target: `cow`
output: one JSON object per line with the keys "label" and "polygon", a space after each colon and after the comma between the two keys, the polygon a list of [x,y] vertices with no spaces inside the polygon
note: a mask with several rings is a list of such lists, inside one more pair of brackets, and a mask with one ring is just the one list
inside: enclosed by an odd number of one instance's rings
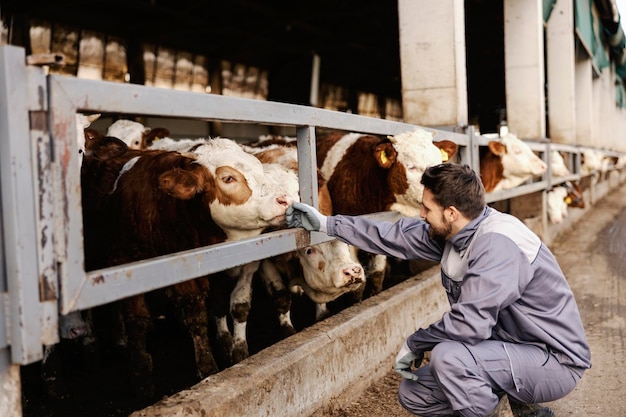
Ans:
{"label": "cow", "polygon": [[[326,181],[332,202],[332,214],[357,215],[390,211],[395,211],[405,216],[419,216],[423,187],[420,183],[421,175],[427,167],[442,163],[444,152],[451,159],[457,151],[457,145],[450,141],[440,141],[436,146],[433,142],[433,134],[423,129],[418,129],[393,136],[383,137],[358,133],[334,132],[326,132],[316,138],[317,165]],[[381,291],[387,264],[385,256],[365,256],[367,283],[363,297],[368,297]]]}
{"label": "cow", "polygon": [[149,128],[138,122],[126,119],[118,119],[107,128],[106,136],[116,137],[122,140],[131,149],[147,149],[153,142],[162,138],[168,137],[170,133],[168,129],[160,127],[156,128]]}
{"label": "cow", "polygon": [[[285,277],[292,292],[301,295],[305,295],[315,303],[315,320],[319,321],[330,314],[326,304],[346,293],[355,291],[364,286],[366,279],[362,265],[358,261],[355,248],[337,240],[333,240],[304,248],[264,262],[261,271],[268,275],[266,271],[274,265],[281,275]],[[260,138],[258,142],[241,146],[268,166],[280,165],[294,173],[298,173],[297,149],[295,139],[288,137],[265,136]],[[325,180],[318,169],[317,181],[318,189],[318,207],[321,213],[328,215],[332,214],[332,202]],[[298,262],[295,268],[288,269],[283,267],[290,264],[284,261],[286,257],[295,258]]]}
{"label": "cow", "polygon": [[511,133],[497,140],[489,141],[487,147],[481,147],[480,154],[480,175],[486,192],[493,192],[501,190],[513,188],[525,182],[533,177],[543,175],[547,169],[546,163],[534,153],[528,145]]}
{"label": "cow", "polygon": [[602,168],[603,164],[603,157],[602,153],[598,151],[593,149],[587,148],[582,151],[581,158],[581,176],[588,176],[597,174]]}
{"label": "cow", "polygon": [[568,169],[564,159],[560,152],[553,150],[550,154],[550,164],[552,175],[558,177],[562,177],[566,176],[570,174],[570,170]]}
{"label": "cow", "polygon": [[[229,363],[235,363],[248,356],[245,334],[245,325],[247,321],[247,310],[239,308],[235,311],[234,306],[243,304],[234,300],[250,299],[252,273],[258,271],[278,310],[283,337],[293,334],[295,330],[290,318],[290,298],[283,281],[295,280],[288,286],[298,293],[306,294],[316,303],[316,320],[328,314],[323,303],[363,284],[365,278],[362,266],[352,258],[347,245],[329,242],[302,249],[270,259],[241,266],[227,271],[236,281],[236,286],[232,289],[230,311],[232,317],[237,316],[232,336],[227,325],[227,314],[229,310],[224,304],[224,294],[230,289],[223,280],[218,280],[211,285],[218,297],[211,303],[216,317],[219,349]],[[273,144],[262,149],[241,145],[242,149],[256,156],[262,163],[267,174],[273,176],[282,184],[290,195],[297,199],[299,194],[299,187],[297,175],[297,150],[294,143],[281,145]],[[153,143],[151,149],[171,149],[187,154],[195,154],[206,139],[188,139],[176,140],[165,138]],[[320,209],[330,213],[331,209],[327,191],[323,184],[319,187]]]}
{"label": "cow", "polygon": [[[126,145],[117,138],[104,137],[96,139],[86,154],[81,176],[82,180],[86,270],[95,269],[139,260],[259,234],[268,227],[277,227],[284,223],[285,211],[294,200],[265,174],[261,163],[231,140],[219,138],[208,140],[192,156],[168,151],[123,149]],[[194,346],[198,376],[202,378],[219,370],[209,344],[207,307],[208,277],[201,277],[171,286],[164,292],[174,304],[191,336]],[[146,336],[151,320],[149,298],[143,294],[122,300],[130,357],[131,377],[138,394],[143,397],[151,397],[153,393],[151,357],[146,350]]]}
{"label": "cow", "polygon": [[562,186],[556,186],[547,192],[547,212],[549,220],[553,223],[559,224],[563,221],[564,217],[568,217],[568,210],[567,212],[568,205],[566,201],[567,196],[568,192],[567,188]]}
{"label": "cow", "polygon": [[[66,397],[68,394],[64,379],[62,376],[61,354],[58,343],[53,345],[44,345],[43,352],[43,357],[41,363],[41,374],[44,391],[47,397],[54,399],[60,399]],[[92,329],[89,322],[84,319],[81,311],[75,311],[70,313],[59,315],[58,322],[58,332],[61,342],[67,341],[80,342],[84,346],[90,348],[94,348],[94,343]],[[96,358],[92,356],[89,358]]]}
{"label": "cow", "polygon": [[564,183],[564,185],[568,192],[565,201],[568,207],[577,208],[585,208],[585,203],[583,191],[580,182],[577,181],[573,182],[568,181]]}
{"label": "cow", "polygon": [[[61,398],[66,395],[64,382],[61,377],[62,371],[60,361],[59,345],[44,345],[43,350],[43,357],[41,363],[41,374],[46,395],[51,398]],[[82,312],[77,311],[66,314],[60,314],[58,318],[58,333],[61,340],[80,340],[88,349],[92,348],[95,342],[89,322],[83,318]],[[83,159],[86,152],[88,129],[91,124],[100,117],[100,114],[91,114],[77,113],[75,117],[76,119],[76,142],[79,164],[82,166]]]}
{"label": "cow", "polygon": [[100,114],[96,114],[88,115],[80,113],[76,113],[76,138],[78,150],[79,158],[79,164],[82,165],[82,161],[84,156],[86,145],[86,140],[87,130],[91,124],[100,117]]}

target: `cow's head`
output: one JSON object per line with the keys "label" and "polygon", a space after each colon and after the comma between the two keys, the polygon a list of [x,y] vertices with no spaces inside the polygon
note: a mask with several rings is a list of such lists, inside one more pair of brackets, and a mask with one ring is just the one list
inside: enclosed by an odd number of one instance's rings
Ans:
{"label": "cow's head", "polygon": [[144,135],[151,130],[142,124],[131,120],[123,119],[119,119],[110,125],[107,131],[107,136],[117,137],[126,143],[129,149],[144,149],[143,139]]}
{"label": "cow's head", "polygon": [[302,270],[302,279],[295,277],[290,282],[290,286],[298,285],[310,299],[317,303],[324,303],[329,302],[348,292],[357,290],[360,286],[364,284],[366,279],[363,266],[358,261],[348,245],[338,240],[334,240],[297,250],[297,254]]}
{"label": "cow's head", "polygon": [[551,151],[551,166],[552,174],[556,176],[566,176],[570,174],[570,172],[566,165],[563,157],[560,152],[553,150],[555,151]]}
{"label": "cow's head", "polygon": [[269,226],[278,226],[284,223],[286,208],[294,202],[293,189],[283,176],[278,178],[273,174],[264,170],[263,164],[255,157],[243,151],[237,143],[228,139],[216,138],[208,140],[193,150],[197,163],[206,167],[214,179],[215,187],[208,195],[208,202],[213,219],[227,234],[229,240],[256,235]]}
{"label": "cow's head", "polygon": [[568,192],[566,188],[561,186],[557,186],[550,190],[547,194],[547,206],[548,216],[551,222],[557,224],[561,223],[564,217],[567,217],[567,204],[566,200]]}
{"label": "cow's head", "polygon": [[376,157],[379,161],[379,165],[384,166],[385,164],[392,165],[388,181],[391,189],[397,189],[395,184],[405,182],[405,191],[395,194],[396,202],[389,209],[397,211],[406,216],[418,216],[422,200],[423,188],[420,182],[423,173],[427,167],[443,163],[444,157],[449,160],[456,153],[457,145],[450,141],[437,142],[440,147],[433,143],[433,134],[423,129],[417,129],[410,132],[406,132],[389,138],[391,146],[381,144],[377,149]]}
{"label": "cow's head", "polygon": [[547,166],[544,161],[535,154],[528,145],[514,135],[510,134],[501,138],[501,142],[505,147],[504,153],[500,153],[504,170],[503,173],[505,178],[516,177],[538,176],[543,174],[546,170]]}
{"label": "cow's head", "polygon": [[527,144],[513,135],[510,134],[503,137],[498,141],[489,141],[488,146],[487,153],[481,155],[480,168],[480,174],[486,191],[489,192],[512,188],[518,186],[534,176],[542,175],[546,171],[547,167],[544,161],[535,154]]}
{"label": "cow's head", "polygon": [[76,113],[76,132],[77,136],[76,137],[79,156],[79,164],[82,165],[82,163],[86,149],[86,134],[85,130],[96,120],[100,117],[100,114],[84,115],[86,114]]}

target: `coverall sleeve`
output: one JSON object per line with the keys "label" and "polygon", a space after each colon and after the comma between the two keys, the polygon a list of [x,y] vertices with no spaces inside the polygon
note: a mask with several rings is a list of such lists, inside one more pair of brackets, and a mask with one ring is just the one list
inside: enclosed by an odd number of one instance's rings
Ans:
{"label": "coverall sleeve", "polygon": [[327,233],[344,242],[371,253],[390,256],[405,260],[420,259],[440,262],[443,249],[443,244],[429,237],[429,225],[420,219],[410,218],[403,218],[395,222],[383,222],[366,218],[362,216],[352,216],[334,215],[327,218]]}

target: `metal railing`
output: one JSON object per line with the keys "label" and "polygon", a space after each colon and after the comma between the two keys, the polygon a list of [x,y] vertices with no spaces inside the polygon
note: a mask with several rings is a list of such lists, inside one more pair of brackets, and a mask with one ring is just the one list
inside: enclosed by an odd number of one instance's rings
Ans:
{"label": "metal railing", "polygon": [[[317,182],[315,146],[316,128],[335,129],[381,135],[393,135],[412,130],[420,126],[303,106],[100,81],[93,81],[58,75],[45,75],[42,68],[27,66],[22,48],[0,46],[0,185],[2,192],[0,226],[4,226],[4,241],[0,240],[7,286],[0,281],[0,291],[9,296],[0,298],[0,324],[0,349],[11,345],[12,363],[27,364],[41,359],[41,345],[57,342],[57,315],[89,308],[328,240],[327,236],[298,229],[281,230],[234,242],[228,242],[89,272],[84,270],[83,225],[78,154],[76,150],[76,112],[128,114],[209,121],[220,121],[294,127],[297,133],[300,191],[302,201],[317,205]],[[479,171],[478,147],[486,145],[486,138],[476,135],[470,127],[466,134],[421,127],[434,133],[434,140],[451,140],[459,145],[458,160]],[[578,161],[574,173],[566,178],[553,179],[549,174],[539,180],[518,187],[489,194],[490,202],[550,189],[553,184],[580,178],[580,165]],[[579,147],[532,142],[532,149],[540,153],[549,165],[549,150],[554,149],[579,156]],[[390,218],[393,213],[379,213],[377,217]],[[581,158],[572,156],[572,162]]]}

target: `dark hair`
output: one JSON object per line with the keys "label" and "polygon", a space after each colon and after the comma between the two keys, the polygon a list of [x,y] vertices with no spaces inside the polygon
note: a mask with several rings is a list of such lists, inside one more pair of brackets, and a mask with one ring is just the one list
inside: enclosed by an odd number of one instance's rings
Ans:
{"label": "dark hair", "polygon": [[431,192],[436,203],[444,208],[451,206],[455,207],[465,216],[470,219],[475,218],[482,213],[485,207],[485,190],[479,176],[467,165],[463,164],[447,163],[443,163],[438,165],[432,166],[426,169],[420,181],[422,185]]}

